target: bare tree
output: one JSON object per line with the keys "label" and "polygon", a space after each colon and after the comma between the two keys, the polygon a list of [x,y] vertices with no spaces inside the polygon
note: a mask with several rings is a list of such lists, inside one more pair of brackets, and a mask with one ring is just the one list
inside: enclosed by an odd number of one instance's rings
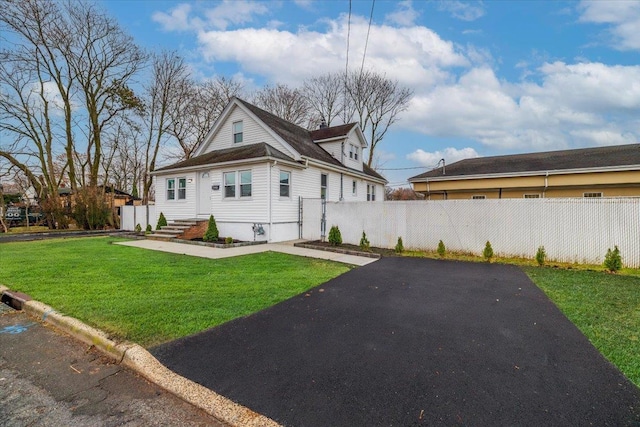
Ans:
{"label": "bare tree", "polygon": [[171,115],[169,133],[176,138],[181,150],[180,155],[181,160],[190,158],[195,150],[202,142],[213,126],[215,121],[232,98],[241,94],[243,88],[241,82],[224,77],[217,77],[212,80],[207,80],[200,84],[189,80],[182,82],[183,86],[175,94],[169,114]]}
{"label": "bare tree", "polygon": [[[3,41],[5,48],[1,51],[0,80],[3,95],[0,101],[0,130],[3,142],[0,154],[25,175],[44,205],[49,206],[54,216],[58,202],[58,188],[66,174],[74,191],[80,186],[96,187],[101,176],[102,138],[113,120],[124,111],[141,106],[128,84],[145,60],[144,54],[111,18],[89,3],[68,1],[64,2],[51,2],[47,0],[0,0],[3,12],[0,16],[1,30],[8,35]],[[48,217],[50,227],[63,224],[63,217]],[[65,154],[62,167],[54,167],[55,159],[61,154]]]}
{"label": "bare tree", "polygon": [[170,137],[169,131],[173,125],[172,121],[179,120],[179,116],[172,116],[171,111],[176,105],[180,105],[185,97],[182,92],[187,90],[190,78],[188,69],[183,59],[175,52],[163,52],[153,57],[151,81],[146,88],[146,113],[143,121],[146,134],[145,139],[144,155],[145,175],[143,181],[143,192],[142,197],[144,205],[148,203],[153,180],[150,173],[155,169],[159,151],[161,147]]}
{"label": "bare tree", "polygon": [[311,78],[305,81],[303,85],[302,94],[306,99],[310,109],[314,115],[313,120],[319,122],[323,121],[328,127],[335,123],[342,116],[344,121],[345,103],[344,95],[345,91],[344,75],[341,73],[328,73],[323,75]]}
{"label": "bare tree", "polygon": [[254,104],[263,109],[283,119],[300,126],[307,127],[310,121],[310,117],[312,110],[307,100],[298,89],[293,89],[283,84],[278,84],[274,86],[266,86],[254,95]]}
{"label": "bare tree", "polygon": [[375,149],[379,143],[384,137],[390,126],[397,121],[399,113],[406,110],[413,95],[412,90],[399,86],[398,82],[390,79],[383,75],[370,71],[365,71],[361,73],[355,72],[350,73],[347,78],[347,92],[355,109],[355,118],[358,122],[363,132],[368,138],[370,144],[367,165],[371,167],[374,159]]}

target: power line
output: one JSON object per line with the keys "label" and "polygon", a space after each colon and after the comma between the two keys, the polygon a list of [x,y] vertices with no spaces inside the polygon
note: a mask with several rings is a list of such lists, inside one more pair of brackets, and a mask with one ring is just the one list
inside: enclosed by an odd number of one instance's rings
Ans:
{"label": "power line", "polygon": [[372,21],[375,3],[375,0],[372,0],[372,5],[370,13],[370,18],[368,26],[367,36],[366,37],[365,44],[362,61],[360,73],[361,76],[363,71],[368,44],[368,43]]}
{"label": "power line", "polygon": [[[394,168],[378,168],[375,170],[403,170],[422,169],[427,169],[430,167],[426,166],[420,166],[416,167],[412,167]],[[432,167],[431,169],[433,169]]]}

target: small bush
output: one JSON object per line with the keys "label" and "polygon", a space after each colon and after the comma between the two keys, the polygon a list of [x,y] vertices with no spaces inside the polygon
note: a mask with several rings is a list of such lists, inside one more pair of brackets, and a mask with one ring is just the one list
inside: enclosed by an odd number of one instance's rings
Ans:
{"label": "small bush", "polygon": [[142,232],[142,228],[140,224],[138,224],[140,223],[136,224],[135,228],[135,232],[139,233]]}
{"label": "small bush", "polygon": [[207,229],[203,237],[203,241],[210,242],[215,242],[218,240],[219,236],[219,232],[214,218],[212,214],[210,216]]}
{"label": "small bush", "polygon": [[329,233],[328,239],[329,243],[333,246],[338,246],[342,244],[342,240],[341,233],[338,227],[339,226],[332,226]]}
{"label": "small bush", "polygon": [[166,218],[162,212],[160,212],[160,213],[156,227],[156,230],[161,230],[162,226],[167,226],[168,224]]}
{"label": "small bush", "polygon": [[152,228],[151,224],[147,224],[146,228],[145,233],[150,233],[152,232]]}
{"label": "small bush", "polygon": [[366,235],[366,234],[363,230],[362,235],[359,245],[360,249],[364,251],[369,251],[370,247],[370,243],[367,238]]}
{"label": "small bush", "polygon": [[444,258],[446,254],[446,248],[442,240],[440,240],[437,247],[437,251],[438,255],[442,258]]}
{"label": "small bush", "polygon": [[483,256],[487,262],[490,262],[494,255],[494,252],[491,245],[489,241],[487,241],[485,247],[483,251]]}
{"label": "small bush", "polygon": [[395,247],[395,252],[398,253],[402,253],[404,250],[403,242],[401,237],[398,237],[397,243]]}
{"label": "small bush", "polygon": [[546,256],[546,252],[544,246],[540,246],[537,251],[535,257],[536,261],[539,266],[543,266],[545,264]]}
{"label": "small bush", "polygon": [[604,265],[610,272],[616,272],[622,268],[622,261],[619,249],[616,244],[613,251],[609,248],[605,256]]}
{"label": "small bush", "polygon": [[228,244],[232,244],[233,242],[233,238],[231,237],[226,237],[225,239],[225,243]]}

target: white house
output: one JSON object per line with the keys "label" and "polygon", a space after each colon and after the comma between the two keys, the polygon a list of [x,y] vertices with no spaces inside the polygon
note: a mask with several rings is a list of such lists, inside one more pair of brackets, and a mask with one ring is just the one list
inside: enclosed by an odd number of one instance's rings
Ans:
{"label": "white house", "polygon": [[226,107],[192,158],[154,171],[157,213],[162,212],[168,220],[215,217],[221,236],[229,236],[242,240],[254,240],[254,224],[265,231],[257,239],[275,242],[299,238],[301,198],[323,198],[329,201],[383,201],[386,179],[363,163],[363,150],[368,146],[359,125],[354,123],[310,131],[279,118],[239,98],[234,98]]}

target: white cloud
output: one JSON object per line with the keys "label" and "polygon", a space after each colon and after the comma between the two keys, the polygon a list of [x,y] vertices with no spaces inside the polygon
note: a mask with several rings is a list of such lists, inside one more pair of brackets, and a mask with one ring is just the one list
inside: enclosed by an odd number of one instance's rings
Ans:
{"label": "white cloud", "polygon": [[445,159],[445,164],[449,164],[468,158],[474,158],[479,156],[475,149],[469,147],[461,149],[457,149],[452,147],[448,147],[443,150],[439,150],[434,152],[427,152],[421,149],[419,149],[407,155],[407,159],[429,168],[435,168],[442,159]]}
{"label": "white cloud", "polygon": [[473,21],[482,17],[485,13],[484,5],[482,1],[464,1],[466,2],[455,0],[444,0],[439,2],[439,10],[448,12],[455,18],[465,21]]}
{"label": "white cloud", "polygon": [[419,93],[413,99],[410,107],[403,117],[402,124],[416,131],[433,136],[461,137],[476,140],[486,145],[504,149],[521,150],[537,150],[577,146],[622,143],[640,139],[640,128],[636,119],[640,116],[640,66],[609,66],[597,63],[568,64],[558,62],[544,65],[538,70],[541,84],[526,82],[516,84],[498,80],[493,71],[488,68],[471,69],[452,84],[438,86],[431,91]]}
{"label": "white cloud", "polygon": [[411,0],[399,1],[397,9],[394,12],[390,13],[385,16],[385,21],[391,24],[393,24],[406,27],[414,25],[416,20],[419,16],[419,12],[414,9]]}
{"label": "white cloud", "polygon": [[640,2],[633,0],[627,0],[619,1],[615,0],[601,1],[585,1],[583,0],[577,8],[582,13],[578,21],[583,22],[601,24],[608,24],[612,27],[609,30],[611,38],[610,42],[614,48],[621,50],[640,50]]}
{"label": "white cloud", "polygon": [[264,3],[252,2],[245,0],[223,0],[218,6],[206,10],[205,15],[209,24],[215,29],[224,30],[231,24],[245,24],[253,21],[254,15],[263,15],[268,13],[269,9]]}
{"label": "white cloud", "polygon": [[[344,69],[346,58],[347,16],[342,16],[337,20],[328,20],[326,32],[310,31],[302,28],[295,32],[264,28],[247,28],[230,31],[199,31],[198,38],[204,58],[209,61],[235,61],[247,72],[261,74],[273,81],[282,81],[292,85],[298,84],[305,78],[322,72],[335,71]],[[469,61],[452,43],[441,39],[436,33],[426,27],[418,26],[399,28],[383,25],[375,25],[371,28],[365,66],[386,74],[409,86],[430,86],[451,78],[445,68],[469,65]],[[351,19],[351,28],[349,60],[354,68],[360,66],[368,27],[368,19],[356,16]]]}
{"label": "white cloud", "polygon": [[231,25],[238,25],[253,22],[255,16],[267,14],[270,11],[264,3],[252,2],[245,0],[224,0],[212,8],[207,8],[199,10],[204,15],[205,19],[198,17],[191,17],[191,12],[194,12],[191,5],[186,3],[180,4],[172,9],[168,13],[157,11],[152,15],[152,19],[162,25],[164,31],[176,31],[203,30],[207,28],[211,28],[219,30],[225,30]]}
{"label": "white cloud", "polygon": [[152,14],[152,20],[161,24],[165,31],[185,31],[194,29],[192,23],[190,22],[189,15],[192,7],[188,4],[179,4],[168,13],[158,11]]}

